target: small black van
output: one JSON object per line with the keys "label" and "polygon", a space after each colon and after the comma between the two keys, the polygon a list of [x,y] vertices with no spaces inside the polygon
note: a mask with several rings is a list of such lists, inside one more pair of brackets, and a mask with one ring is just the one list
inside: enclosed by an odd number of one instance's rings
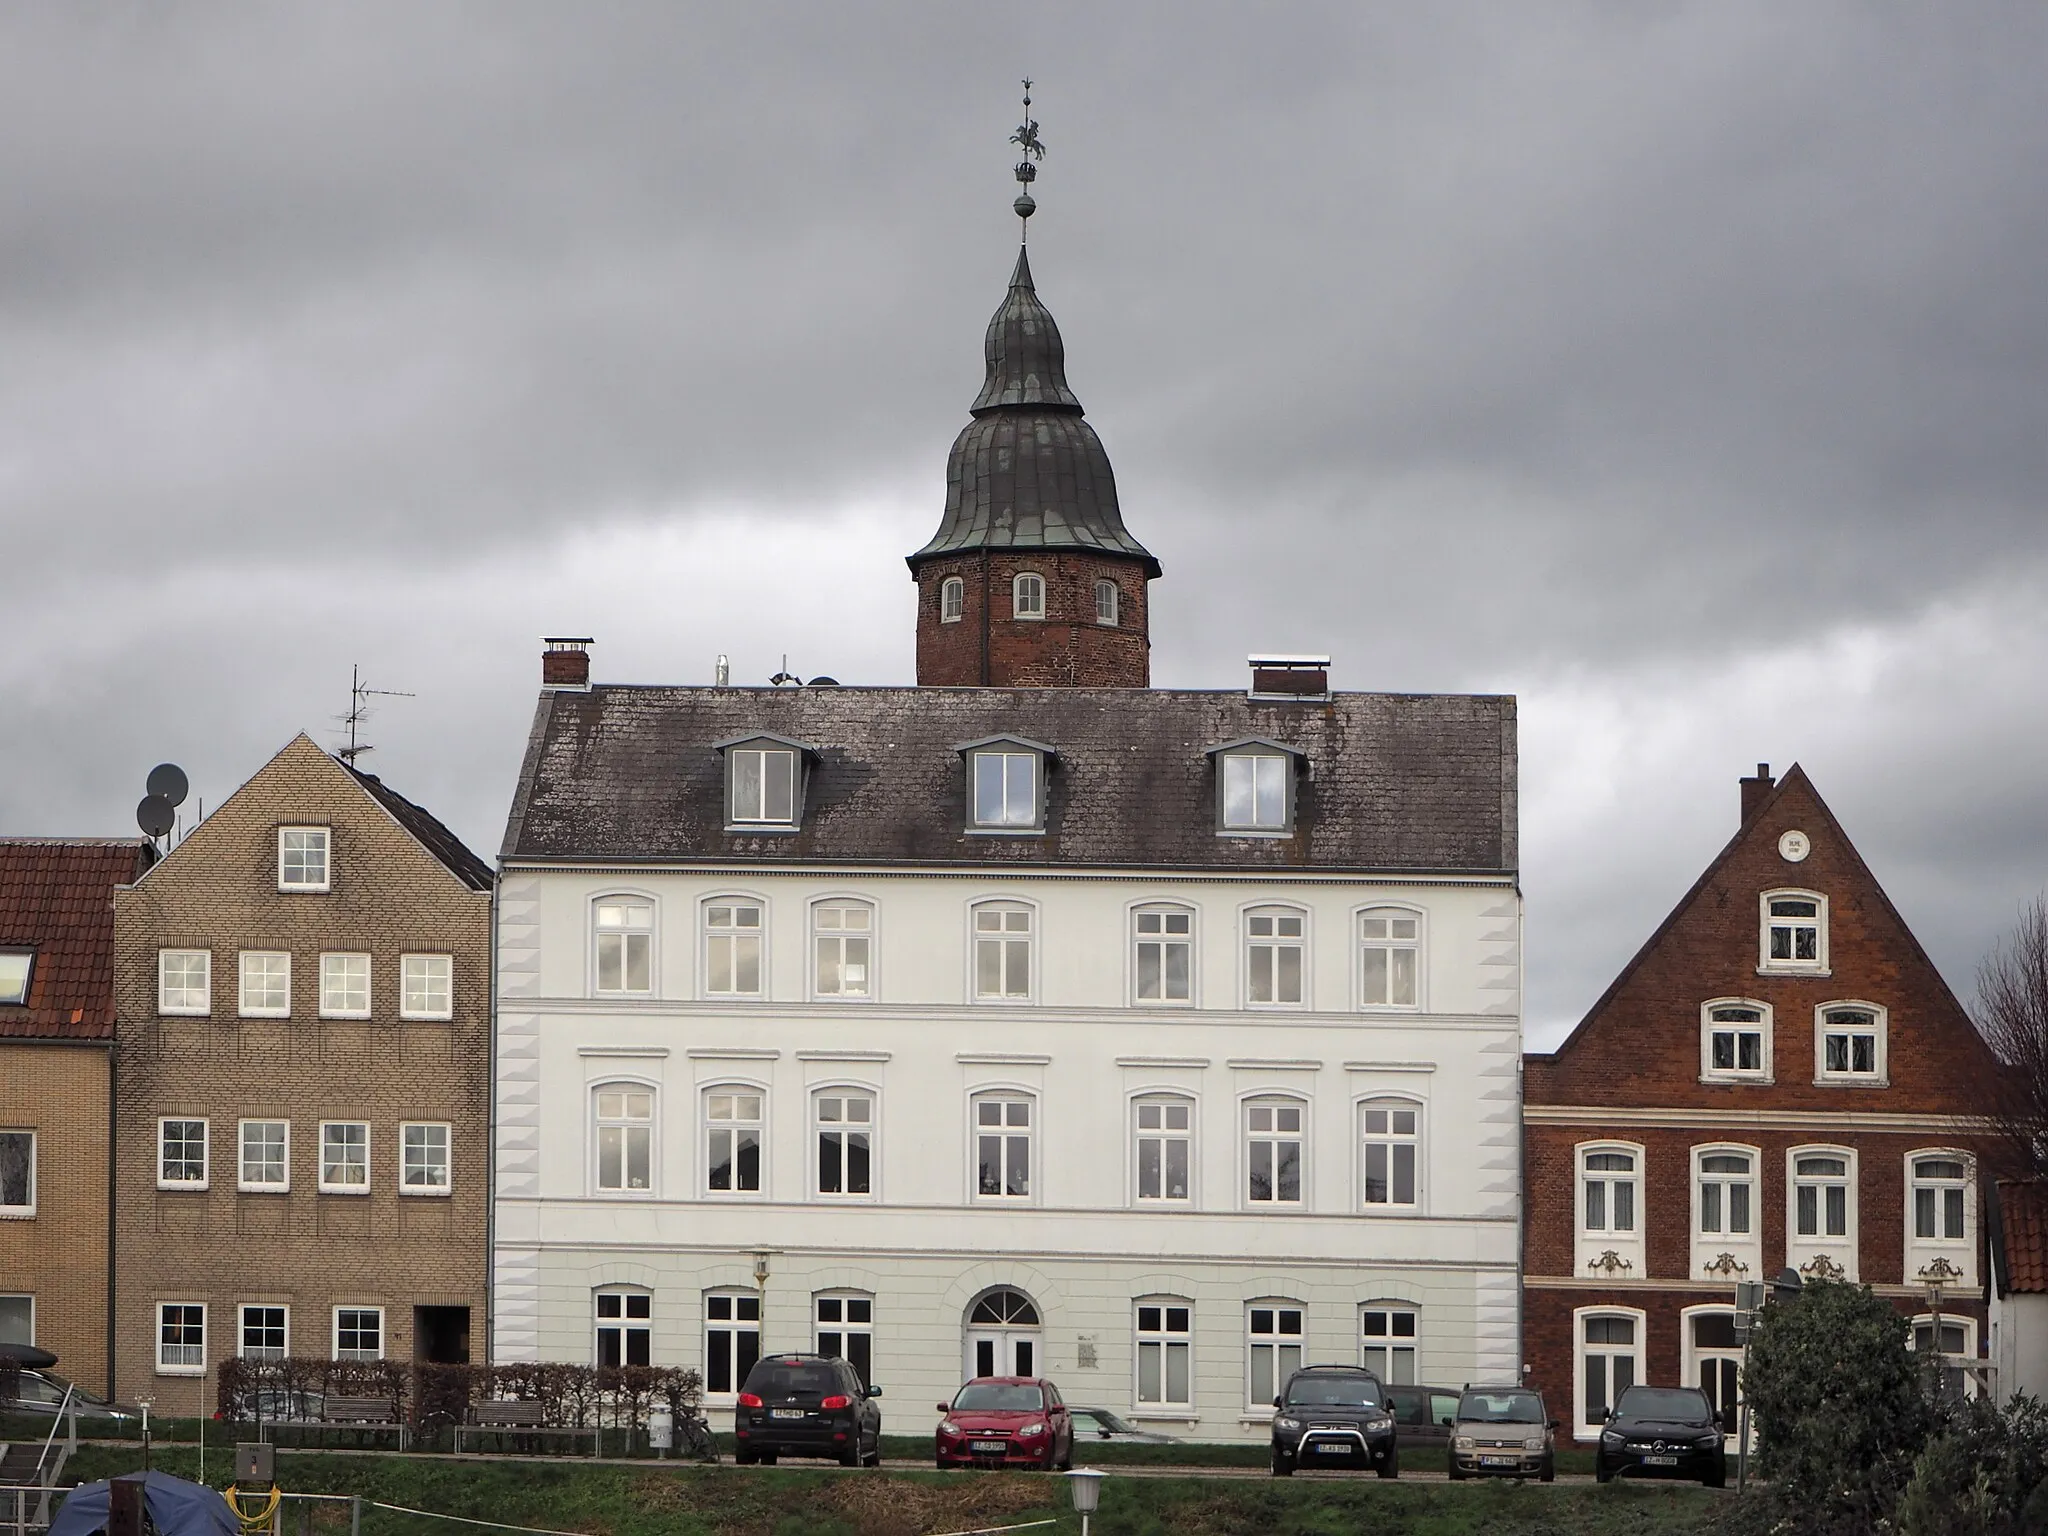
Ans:
{"label": "small black van", "polygon": [[864,1386],[855,1370],[844,1360],[811,1354],[781,1354],[762,1357],[753,1365],[738,1396],[735,1412],[736,1462],[774,1464],[780,1455],[834,1458],[847,1467],[880,1465],[881,1388]]}

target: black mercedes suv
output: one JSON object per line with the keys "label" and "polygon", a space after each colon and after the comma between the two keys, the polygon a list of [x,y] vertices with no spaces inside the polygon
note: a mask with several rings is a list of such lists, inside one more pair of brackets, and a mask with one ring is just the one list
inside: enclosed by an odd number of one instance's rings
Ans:
{"label": "black mercedes suv", "polygon": [[1625,1388],[1607,1415],[1596,1452],[1595,1477],[1603,1484],[1620,1475],[1697,1479],[1708,1487],[1725,1487],[1726,1463],[1723,1430],[1705,1393],[1698,1388],[1637,1386]]}
{"label": "black mercedes suv", "polygon": [[1399,1476],[1396,1422],[1378,1377],[1359,1367],[1327,1365],[1299,1369],[1288,1378],[1281,1396],[1275,1398],[1272,1425],[1272,1475],[1289,1477],[1300,1464],[1370,1467],[1383,1479]]}
{"label": "black mercedes suv", "polygon": [[863,1387],[859,1376],[845,1360],[808,1354],[766,1355],[753,1365],[739,1394],[735,1410],[736,1462],[773,1464],[781,1454],[835,1458],[844,1466],[879,1465],[881,1428],[880,1387]]}

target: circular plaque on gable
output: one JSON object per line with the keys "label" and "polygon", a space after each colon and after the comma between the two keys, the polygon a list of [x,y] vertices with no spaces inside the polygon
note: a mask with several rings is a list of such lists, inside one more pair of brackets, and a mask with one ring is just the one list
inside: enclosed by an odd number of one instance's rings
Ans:
{"label": "circular plaque on gable", "polygon": [[1796,863],[1803,861],[1812,849],[1809,837],[1802,830],[1789,830],[1782,834],[1778,842],[1778,851],[1786,861]]}

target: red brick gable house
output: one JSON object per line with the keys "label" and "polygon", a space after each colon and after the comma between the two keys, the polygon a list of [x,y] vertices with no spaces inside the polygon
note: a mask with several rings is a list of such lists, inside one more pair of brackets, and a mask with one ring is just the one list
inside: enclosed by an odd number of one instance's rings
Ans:
{"label": "red brick gable house", "polygon": [[1764,766],[1743,784],[1741,828],[1556,1052],[1525,1056],[1524,1358],[1529,1379],[1578,1439],[1592,1439],[1612,1397],[1631,1382],[1703,1384],[1719,1406],[1732,1404],[1740,1355],[1732,1329],[1733,1284],[1794,1268],[1806,1276],[1866,1282],[1917,1319],[1916,1344],[1932,1345],[1924,1274],[1952,1272],[1941,1309],[1943,1349],[1974,1358],[1983,1351],[1985,1258],[1976,1167],[1966,1123],[1996,1062],[1955,997],[1806,775],[1796,766],[1777,784]]}

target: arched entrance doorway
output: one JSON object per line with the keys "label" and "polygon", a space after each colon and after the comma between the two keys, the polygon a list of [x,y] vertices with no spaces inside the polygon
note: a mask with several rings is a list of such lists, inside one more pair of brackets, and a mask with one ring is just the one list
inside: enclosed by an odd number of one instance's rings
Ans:
{"label": "arched entrance doorway", "polygon": [[1011,1288],[996,1288],[982,1295],[969,1308],[965,1322],[964,1370],[968,1376],[1037,1376],[1041,1360],[1041,1320],[1034,1302],[1022,1292]]}

